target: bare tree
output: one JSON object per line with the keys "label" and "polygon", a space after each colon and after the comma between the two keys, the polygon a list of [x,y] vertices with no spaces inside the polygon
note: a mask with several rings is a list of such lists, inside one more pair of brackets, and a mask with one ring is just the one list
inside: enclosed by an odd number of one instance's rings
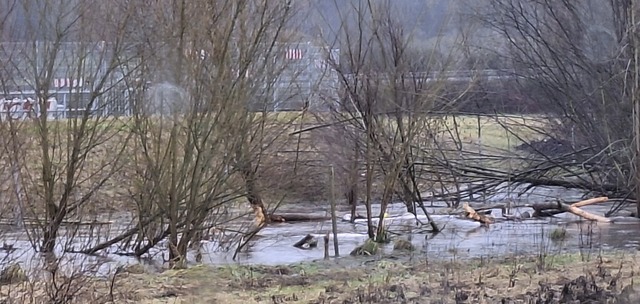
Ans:
{"label": "bare tree", "polygon": [[[3,74],[10,75],[3,84],[6,95],[22,97],[17,104],[10,104],[11,109],[6,112],[4,127],[10,135],[7,146],[15,157],[10,158],[13,167],[21,169],[14,171],[16,192],[20,192],[19,201],[23,201],[24,212],[38,219],[37,232],[38,237],[37,248],[44,252],[53,252],[62,224],[71,217],[79,217],[85,207],[119,168],[119,159],[129,138],[127,134],[122,132],[117,119],[108,119],[101,114],[113,108],[120,101],[119,94],[112,94],[128,75],[121,67],[131,63],[123,44],[124,32],[117,30],[129,21],[126,14],[110,14],[113,10],[106,8],[101,17],[107,23],[111,23],[114,28],[108,44],[95,15],[90,13],[100,3],[22,1],[18,6],[30,17],[45,16],[36,22],[29,22],[24,29],[25,38],[22,42],[2,43]],[[65,121],[53,121],[56,115],[67,113]],[[17,24],[11,24],[5,29],[13,29]],[[57,105],[65,110],[59,114]]]}
{"label": "bare tree", "polygon": [[[341,23],[337,32],[327,36],[339,37],[340,59],[330,58],[331,65],[337,72],[342,94],[341,99],[335,102],[331,126],[350,141],[358,143],[351,147],[361,149],[365,170],[365,199],[370,237],[384,240],[384,225],[378,225],[376,234],[372,220],[373,191],[376,172],[380,174],[382,191],[381,196],[381,211],[378,216],[381,224],[387,208],[396,193],[405,202],[409,211],[415,213],[415,204],[419,205],[428,217],[421,193],[426,188],[420,186],[417,177],[416,164],[425,152],[430,154],[439,125],[437,116],[433,116],[434,110],[443,111],[452,108],[458,96],[447,98],[442,69],[452,63],[451,58],[438,58],[445,60],[436,65],[434,53],[425,53],[413,48],[412,29],[405,27],[394,12],[395,5],[388,1],[352,1],[350,9],[341,11]],[[439,231],[437,224],[430,220],[433,231]],[[357,170],[354,165],[350,170]]]}
{"label": "bare tree", "polygon": [[[146,89],[134,92],[135,113],[132,125],[135,140],[132,146],[134,172],[129,192],[138,210],[135,226],[124,233],[83,252],[95,252],[116,244],[138,256],[146,253],[166,239],[169,251],[169,260],[174,267],[185,267],[188,248],[199,242],[199,236],[233,218],[227,208],[240,197],[246,197],[257,214],[259,228],[269,218],[261,196],[259,168],[266,152],[286,130],[287,122],[281,123],[265,112],[270,109],[274,80],[282,69],[280,33],[289,13],[288,8],[280,3],[221,1],[215,3],[174,1],[146,5],[142,10],[147,18],[144,22],[154,24],[144,31],[138,55],[145,64],[140,77],[149,83]],[[194,24],[207,24],[204,29]]]}
{"label": "bare tree", "polygon": [[[534,185],[551,185],[583,189],[587,191],[627,200],[637,192],[635,135],[628,130],[635,130],[635,80],[637,76],[635,61],[634,26],[631,20],[635,13],[635,2],[626,0],[614,1],[588,1],[576,3],[570,1],[546,2],[519,0],[494,0],[472,6],[487,30],[500,39],[501,48],[495,52],[503,58],[503,66],[515,71],[509,76],[510,93],[528,97],[540,105],[546,116],[543,123],[524,126],[520,124],[504,125],[506,132],[523,140],[532,156],[517,162],[522,165],[514,172],[483,172],[492,179]],[[517,129],[527,128],[528,132],[547,139],[543,143],[529,142]]]}
{"label": "bare tree", "polygon": [[[3,147],[2,162],[8,170],[2,170],[2,179],[10,177],[11,199],[7,202],[19,210],[18,224],[23,225],[33,248],[27,255],[40,261],[32,264],[27,271],[46,284],[26,284],[33,294],[29,300],[62,303],[76,300],[78,295],[87,291],[86,283],[99,269],[84,259],[77,265],[67,253],[80,244],[94,241],[79,234],[84,233],[94,236],[94,225],[83,226],[98,219],[97,210],[104,210],[115,202],[110,193],[115,174],[123,168],[122,160],[131,136],[120,117],[125,84],[139,65],[133,58],[127,44],[127,24],[131,20],[125,2],[115,1],[108,4],[98,1],[30,1],[1,1],[3,22],[0,28],[0,83],[2,90],[0,101],[0,129]],[[37,251],[45,253],[43,260],[39,255],[30,256]]]}

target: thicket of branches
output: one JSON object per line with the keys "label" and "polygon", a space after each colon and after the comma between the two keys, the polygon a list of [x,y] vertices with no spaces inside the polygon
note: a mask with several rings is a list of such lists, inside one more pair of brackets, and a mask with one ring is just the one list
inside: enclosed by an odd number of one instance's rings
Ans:
{"label": "thicket of branches", "polygon": [[[114,252],[138,257],[166,249],[171,267],[186,267],[188,249],[198,248],[202,238],[213,237],[220,248],[238,250],[244,245],[231,247],[270,221],[271,216],[262,197],[270,186],[286,188],[285,181],[269,180],[271,154],[289,142],[288,130],[296,116],[271,114],[274,84],[286,66],[283,54],[291,35],[282,28],[289,23],[294,8],[283,1],[115,1],[108,3],[96,1],[3,1],[1,36],[0,74],[3,96],[27,98],[28,103],[4,104],[0,120],[2,177],[4,211],[15,214],[15,224],[24,226],[33,249],[47,254],[47,271],[52,282],[64,275],[65,285],[50,284],[52,297],[66,301],[73,295],[63,290],[71,285],[82,288],[81,277],[93,274],[97,269],[61,267],[76,253]],[[241,216],[245,201],[253,208],[257,221],[255,227],[240,227],[228,233],[217,227]],[[104,218],[114,211],[126,211],[132,223],[116,231],[102,231]],[[49,106],[65,92],[67,117],[53,117],[64,114]],[[105,116],[100,114],[118,111],[125,116]],[[62,86],[59,79],[71,79]]]}
{"label": "thicket of branches", "polygon": [[459,172],[491,186],[504,182],[523,183],[533,186],[542,185],[582,189],[590,193],[631,201],[635,199],[638,182],[637,173],[637,97],[636,28],[633,22],[637,12],[637,3],[628,0],[575,2],[569,1],[546,2],[522,0],[492,0],[470,4],[471,12],[465,16],[485,31],[483,37],[490,37],[499,42],[493,47],[476,43],[485,53],[502,59],[500,68],[511,70],[509,94],[523,96],[536,104],[542,114],[535,118],[536,122],[524,124],[515,120],[502,124],[508,134],[520,137],[524,128],[532,137],[519,139],[524,140],[528,153],[515,155],[511,154],[518,170],[508,170],[502,165],[499,170],[476,167],[464,169],[464,165],[459,166]]}
{"label": "thicket of branches", "polygon": [[[347,9],[339,10],[340,3],[334,2],[336,9],[340,11],[340,26],[324,36],[329,45],[340,45],[340,59],[328,57],[331,68],[335,71],[340,93],[339,99],[325,99],[334,106],[330,114],[319,117],[324,124],[322,128],[315,129],[316,136],[328,145],[339,143],[339,147],[330,147],[326,150],[343,177],[345,197],[352,208],[351,215],[355,220],[355,209],[361,197],[366,207],[370,237],[383,242],[386,238],[383,225],[374,226],[371,219],[376,217],[382,221],[387,208],[396,198],[405,203],[408,211],[414,214],[423,213],[429,218],[429,214],[423,204],[438,182],[449,185],[450,179],[436,181],[431,171],[432,162],[440,162],[450,151],[439,145],[446,117],[438,114],[446,113],[459,106],[472,84],[453,86],[446,81],[445,70],[455,69],[459,62],[453,49],[445,56],[438,52],[438,41],[426,49],[416,48],[415,28],[407,25],[391,1],[356,1]],[[371,206],[375,202],[381,205],[380,214],[372,214]],[[436,233],[440,229],[437,224],[429,219],[428,223]]]}
{"label": "thicket of branches", "polygon": [[[219,248],[240,251],[259,230],[272,221],[282,220],[273,212],[286,197],[313,193],[313,200],[322,195],[330,167],[336,170],[354,220],[357,203],[364,201],[370,239],[387,241],[384,225],[373,225],[376,217],[382,222],[388,206],[398,199],[414,215],[425,214],[433,232],[442,228],[430,219],[424,201],[446,199],[455,207],[465,193],[486,190],[506,182],[573,187],[628,200],[637,193],[639,148],[637,35],[635,30],[636,2],[629,0],[575,3],[568,1],[491,0],[477,4],[472,20],[502,43],[490,55],[475,47],[474,31],[463,29],[444,47],[444,34],[426,43],[419,38],[391,0],[332,1],[338,16],[313,19],[320,22],[339,19],[339,25],[321,27],[314,37],[293,30],[314,1],[124,1],[28,1],[0,1],[0,86],[3,95],[21,95],[29,98],[19,111],[0,109],[0,182],[3,192],[1,215],[14,214],[15,224],[24,226],[34,250],[47,253],[50,277],[54,279],[60,274],[59,262],[70,253],[94,254],[112,252],[139,257],[162,252],[172,267],[185,267],[192,258],[201,259],[201,239],[212,238]],[[546,115],[522,119],[477,118],[478,125],[489,119],[502,126],[506,135],[520,137],[524,129],[530,136],[565,143],[561,152],[542,149],[525,138],[530,154],[482,149],[482,143],[467,144],[457,112],[471,97],[484,94],[483,79],[469,72],[464,81],[452,81],[450,76],[461,69],[481,70],[486,67],[500,67],[512,71],[501,85],[540,104]],[[285,50],[301,40],[321,41],[326,48],[323,79],[331,79],[332,87],[316,84],[312,96],[297,96],[304,106],[300,113],[274,113],[273,97],[287,78],[292,82],[301,75],[290,72]],[[99,222],[112,211],[126,211],[128,225],[105,235]],[[66,92],[68,117],[56,117],[49,104]],[[248,214],[256,219],[254,224],[226,230],[222,227]],[[314,111],[311,103],[323,104],[330,111]],[[69,223],[94,222],[88,229]],[[371,212],[374,202],[382,205],[379,214]],[[412,16],[429,16],[429,4],[422,15],[414,11]],[[108,116],[100,114],[117,111],[128,115]],[[62,87],[59,78],[72,80]]]}

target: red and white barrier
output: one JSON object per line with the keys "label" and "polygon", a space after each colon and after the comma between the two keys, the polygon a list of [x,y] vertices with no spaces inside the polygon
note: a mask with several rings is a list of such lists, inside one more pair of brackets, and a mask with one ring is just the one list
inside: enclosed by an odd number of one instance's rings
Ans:
{"label": "red and white barrier", "polygon": [[79,88],[83,86],[83,78],[76,79],[70,78],[57,78],[53,79],[53,86],[55,89],[68,88]]}
{"label": "red and white barrier", "polygon": [[289,49],[285,50],[285,58],[289,60],[298,60],[303,59],[303,50],[301,49]]}
{"label": "red and white barrier", "polygon": [[[23,120],[40,117],[40,105],[31,98],[22,99],[24,98],[14,98],[12,99],[0,99],[0,121],[15,120]],[[58,116],[57,113],[58,104],[55,98],[51,98],[46,101],[47,110],[46,110],[48,119],[54,119]]]}

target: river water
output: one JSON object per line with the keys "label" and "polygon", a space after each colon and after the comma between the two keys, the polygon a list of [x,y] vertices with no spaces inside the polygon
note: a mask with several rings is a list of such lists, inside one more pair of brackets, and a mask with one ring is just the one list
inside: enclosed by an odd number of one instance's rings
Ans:
{"label": "river water", "polygon": [[[413,215],[407,213],[403,204],[394,204],[390,206],[385,224],[395,239],[409,240],[416,248],[413,254],[417,258],[440,259],[508,256],[526,254],[572,252],[579,251],[595,254],[600,250],[623,249],[635,250],[640,247],[640,222],[629,218],[613,223],[594,223],[585,221],[571,214],[561,214],[551,218],[529,219],[518,221],[500,221],[501,209],[492,210],[492,215],[499,220],[487,228],[476,222],[453,215],[445,215],[437,202],[428,210],[436,214],[431,217],[444,230],[436,235],[427,232],[428,226],[417,225]],[[322,236],[331,231],[331,221],[286,223],[273,224],[261,230],[246,252],[240,253],[234,262],[231,252],[221,252],[213,242],[203,242],[202,263],[219,265],[235,263],[272,265],[289,264],[322,259],[324,253]],[[0,251],[1,264],[17,262],[28,268],[42,267],[42,258],[33,251],[26,235],[19,231],[4,231],[3,236],[5,243],[15,246],[13,251]],[[65,253],[63,268],[80,268],[106,274],[122,264],[140,263],[137,259],[111,254],[92,256]],[[347,210],[340,210],[338,217],[338,239],[340,256],[346,256],[355,248],[367,239],[365,222],[360,220],[353,223],[340,220]],[[491,203],[509,201],[516,203],[541,201],[553,196],[559,196],[568,201],[580,199],[580,193],[548,188],[539,188],[526,195],[517,197],[504,194],[485,199]],[[309,234],[319,237],[319,247],[307,250],[297,249],[291,245]],[[281,212],[300,211],[322,216],[328,214],[323,206],[317,206],[311,210],[299,206]],[[598,214],[603,214],[610,209],[611,203],[583,207],[583,209]],[[550,235],[555,229],[566,229],[566,238],[560,241],[551,240]],[[162,249],[154,251],[155,257],[149,260],[161,265]],[[383,253],[393,253],[393,244],[381,245]],[[521,208],[510,211],[515,214],[531,209]],[[332,237],[329,247],[332,257],[334,252]],[[365,214],[364,207],[358,207],[358,214]],[[420,214],[419,220],[426,223],[426,217]],[[375,215],[379,207],[374,205]],[[82,238],[76,238],[75,242],[81,242]],[[116,251],[115,246],[108,251]],[[75,245],[81,247],[81,243]]]}

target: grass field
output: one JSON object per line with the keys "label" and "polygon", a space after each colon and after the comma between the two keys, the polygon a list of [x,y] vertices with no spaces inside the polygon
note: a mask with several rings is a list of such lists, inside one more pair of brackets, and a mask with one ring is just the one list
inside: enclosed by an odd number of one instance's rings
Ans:
{"label": "grass field", "polygon": [[[114,303],[224,303],[232,304],[259,303],[530,303],[538,299],[550,299],[548,303],[574,303],[567,300],[581,300],[590,299],[596,303],[611,303],[615,299],[620,303],[637,303],[640,295],[629,286],[640,278],[640,254],[636,253],[612,253],[592,255],[588,258],[579,254],[565,254],[546,257],[542,263],[540,257],[526,257],[494,259],[456,260],[454,256],[446,260],[431,261],[419,255],[412,257],[400,255],[394,257],[342,258],[339,262],[321,261],[290,266],[229,266],[217,267],[200,265],[184,270],[169,270],[162,273],[148,273],[139,266],[129,268],[115,277],[112,290],[110,279],[92,279],[85,286],[84,292],[75,299],[82,303],[110,301],[112,296]],[[24,294],[28,284],[5,286],[0,293],[6,298],[11,291],[14,295]],[[38,297],[42,293],[34,291],[29,295]]]}
{"label": "grass field", "polygon": [[[529,129],[530,126],[543,126],[543,121],[538,117],[533,116],[511,117],[489,117],[461,116],[451,117],[433,116],[432,120],[436,121],[433,125],[439,132],[441,141],[447,143],[453,142],[453,137],[461,142],[463,149],[478,151],[482,149],[487,153],[511,151],[521,142],[519,138],[535,138],[536,134]],[[306,161],[302,157],[293,153],[282,154],[278,156],[272,151],[267,152],[275,155],[263,158],[262,167],[268,168],[267,174],[274,178],[264,178],[266,188],[274,193],[265,193],[265,196],[281,199],[286,194],[293,200],[312,200],[326,191],[321,184],[326,177],[326,168],[312,168],[298,176],[294,176],[296,183],[289,183],[293,186],[278,188],[285,183],[285,179],[294,175],[292,169],[294,160]],[[343,156],[329,154],[319,151],[313,152],[317,145],[307,142],[298,147],[297,136],[289,136],[290,132],[319,123],[313,115],[300,112],[280,112],[267,114],[267,122],[278,125],[271,129],[278,133],[280,143],[273,146],[271,150],[279,150],[295,151],[299,149],[308,151],[303,157],[307,159],[319,160],[325,165]],[[132,184],[131,178],[137,176],[127,170],[135,168],[133,156],[140,150],[134,144],[139,138],[135,136],[129,140],[124,157],[118,161],[126,164],[115,176],[95,192],[94,198],[86,210],[104,211],[133,209],[130,200],[126,199],[126,187]],[[129,119],[108,119],[99,121],[100,126],[107,128],[115,128],[111,132],[114,136],[94,147],[81,176],[86,178],[100,172],[102,164],[122,147],[128,132],[127,126],[133,122]],[[25,170],[29,170],[32,178],[37,178],[40,168],[41,153],[33,122],[23,122],[18,127],[27,129],[23,146],[27,160]],[[51,134],[57,136],[51,143],[56,150],[53,156],[62,175],[67,156],[67,131],[72,121],[51,121]],[[256,113],[254,118],[259,121],[264,114]],[[2,155],[0,151],[0,162],[6,163]],[[318,138],[307,137],[311,143]],[[307,197],[301,197],[310,192],[315,193]],[[309,191],[300,187],[314,188]],[[510,131],[505,130],[504,126],[509,126]],[[10,176],[3,180],[10,181]],[[319,117],[323,120],[329,117]],[[327,199],[324,194],[321,199]],[[457,131],[450,130],[457,127]],[[296,197],[295,193],[302,194]],[[34,185],[38,184],[36,179]]]}
{"label": "grass field", "polygon": [[[183,271],[170,271],[160,276],[160,280],[173,282],[176,295],[174,303],[350,303],[366,302],[374,303],[423,303],[427,300],[436,303],[452,303],[464,300],[477,303],[495,303],[505,299],[519,299],[534,298],[544,284],[559,294],[563,285],[583,275],[600,272],[600,278],[596,280],[603,288],[609,286],[613,278],[617,278],[618,292],[638,278],[638,256],[612,255],[584,263],[577,254],[552,257],[543,270],[535,258],[506,259],[502,260],[436,261],[391,262],[386,260],[375,260],[363,265],[363,261],[352,261],[355,265],[346,268],[332,263],[312,263],[289,267],[227,267],[214,270],[201,266]],[[142,303],[164,303],[152,298],[159,293],[155,290],[140,293]]]}
{"label": "grass field", "polygon": [[453,129],[457,125],[459,135],[463,142],[477,145],[492,149],[507,151],[511,151],[517,146],[523,143],[521,139],[530,140],[541,137],[533,128],[539,128],[543,127],[545,123],[542,118],[534,116],[517,116],[487,117],[459,116],[455,118],[450,117],[446,119],[446,126]]}
{"label": "grass field", "polygon": [[[448,131],[458,134],[463,141],[468,141],[498,148],[506,148],[519,144],[518,137],[529,138],[535,134],[529,127],[542,127],[545,121],[542,117],[530,115],[518,116],[467,116],[434,116],[428,119],[439,122],[431,124],[443,132]],[[261,121],[266,114],[266,124],[291,124],[290,130],[296,130],[302,124],[304,128],[314,124],[330,123],[333,119],[330,114],[315,115],[308,113],[292,111],[286,112],[255,113],[253,118],[256,123]],[[121,131],[126,131],[133,122],[133,118],[127,117],[109,118],[89,119],[88,124],[89,129],[95,125],[102,128],[110,128]],[[48,127],[59,132],[66,132],[77,121],[72,119],[49,121]],[[35,121],[20,121],[16,123],[16,127],[23,130],[36,131]],[[156,116],[152,121],[158,120]],[[78,125],[81,120],[77,120]],[[508,132],[505,127],[509,128]],[[453,129],[457,128],[457,132]]]}

